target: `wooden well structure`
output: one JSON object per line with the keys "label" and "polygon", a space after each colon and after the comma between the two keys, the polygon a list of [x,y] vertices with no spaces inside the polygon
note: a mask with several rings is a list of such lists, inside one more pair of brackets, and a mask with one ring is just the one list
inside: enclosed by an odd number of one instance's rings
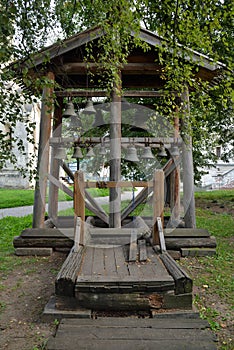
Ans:
{"label": "wooden well structure", "polygon": [[[174,128],[172,137],[152,137],[147,139],[157,147],[166,143],[180,145],[182,157],[170,157],[162,169],[155,169],[154,176],[150,181],[140,181],[124,182],[121,177],[121,146],[131,144],[131,139],[121,137],[121,114],[124,97],[128,100],[139,98],[143,100],[149,98],[156,99],[163,96],[165,83],[161,77],[163,68],[158,62],[158,47],[162,45],[161,38],[147,30],[141,29],[138,37],[149,45],[149,49],[145,52],[140,48],[133,48],[119,72],[121,84],[121,94],[117,94],[114,88],[111,94],[109,132],[108,139],[110,150],[110,181],[94,183],[85,181],[84,174],[80,171],[73,173],[64,162],[55,158],[56,147],[61,143],[68,142],[85,145],[85,138],[63,139],[61,134],[62,116],[65,107],[64,98],[80,97],[87,98],[107,97],[107,91],[99,86],[103,71],[96,63],[84,61],[86,44],[93,42],[98,54],[98,38],[104,34],[100,28],[96,27],[73,36],[61,43],[55,44],[38,53],[34,58],[34,66],[28,70],[31,77],[45,76],[50,82],[50,86],[44,86],[42,101],[38,161],[39,179],[36,184],[33,218],[33,229],[23,233],[14,243],[16,248],[33,246],[31,238],[34,237],[35,247],[71,247],[75,244],[68,257],[69,261],[61,270],[56,282],[57,296],[77,297],[84,307],[99,307],[101,303],[95,304],[97,292],[102,303],[118,308],[126,305],[133,307],[140,299],[143,293],[147,300],[141,299],[143,308],[163,306],[173,307],[179,303],[178,295],[184,295],[182,305],[191,307],[192,281],[178,266],[176,266],[165,251],[160,260],[152,246],[147,247],[146,242],[138,242],[140,255],[131,263],[130,255],[136,241],[137,233],[134,229],[119,235],[123,222],[134,209],[153,191],[153,246],[159,243],[160,223],[163,223],[163,214],[165,194],[164,189],[165,178],[169,179],[169,204],[174,210],[174,216],[178,223],[180,219],[180,169],[181,163],[183,168],[183,180],[184,232],[179,234],[189,243],[187,238],[194,235],[198,239],[200,247],[215,246],[206,233],[194,230],[196,226],[195,217],[193,161],[192,150],[192,141],[189,135],[184,143],[180,136],[180,128],[178,114],[174,114]],[[48,229],[45,224],[46,195],[49,183],[48,215],[51,222],[58,228],[58,192],[59,188],[74,198],[75,214],[75,234],[70,243],[65,239],[61,239],[61,233],[55,228]],[[85,206],[106,224],[112,237],[108,242],[99,241],[103,232],[93,229],[92,247],[85,247],[84,229],[85,213]],[[197,64],[196,78],[208,81],[212,84],[219,73],[220,67],[204,56],[190,50],[188,58]],[[109,217],[86,189],[91,186],[106,187],[110,189],[109,201],[110,211]],[[122,213],[121,211],[121,187],[130,186],[144,188]],[[185,82],[183,90],[177,98],[182,102],[185,123],[189,116],[189,90]],[[74,193],[59,178],[60,166],[74,182]],[[130,242],[129,250],[117,247],[113,241],[115,232],[120,240],[117,245],[123,246]],[[99,137],[89,136],[89,142],[94,145],[101,142]],[[102,272],[110,267],[114,258],[115,262],[112,270],[101,279]],[[95,265],[106,258],[108,262],[106,266],[102,263],[95,272]],[[111,250],[96,246],[104,243],[110,245]],[[139,138],[133,142],[145,144],[145,137]],[[119,300],[118,306],[113,305],[113,299]],[[169,239],[173,238],[175,230],[169,233]],[[89,80],[89,70],[93,72],[92,79]],[[135,264],[141,264],[141,274]],[[132,297],[130,303],[128,296],[130,289]],[[171,293],[177,297],[171,299]],[[37,242],[44,235],[45,239]],[[83,260],[84,266],[79,266]],[[148,265],[144,261],[151,261]],[[160,271],[158,276],[155,270]],[[118,298],[119,293],[123,296]]]}

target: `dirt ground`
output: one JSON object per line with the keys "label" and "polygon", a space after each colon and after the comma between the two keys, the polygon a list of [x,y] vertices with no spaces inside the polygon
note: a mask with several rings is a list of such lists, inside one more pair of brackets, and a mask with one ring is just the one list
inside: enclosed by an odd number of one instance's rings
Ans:
{"label": "dirt ground", "polygon": [[[15,257],[16,260],[20,259],[21,265],[17,265],[11,272],[0,274],[0,350],[41,350],[45,349],[45,345],[48,338],[55,333],[57,324],[56,320],[48,324],[43,322],[42,317],[43,310],[51,295],[54,295],[54,283],[56,275],[62,264],[66,256],[64,253],[55,252],[51,257],[40,257],[34,259],[25,257]],[[194,290],[194,294],[199,294],[201,298],[204,298],[204,303],[208,306],[216,305],[222,314],[227,314],[226,306],[222,304],[218,296],[215,295],[207,296],[205,288],[199,290],[195,285]],[[219,332],[218,344],[220,349],[224,339],[233,339],[233,324],[230,315],[230,319],[222,320],[223,327]],[[213,203],[213,210],[223,211],[227,212],[227,208],[221,208],[217,203]],[[202,202],[198,205],[202,207]],[[190,262],[195,264],[195,260]]]}
{"label": "dirt ground", "polygon": [[38,257],[34,263],[28,263],[32,258],[22,257],[15,257],[23,262],[21,266],[17,266],[14,270],[6,275],[1,276],[0,292],[1,296],[0,331],[0,350],[41,350],[45,348],[45,343],[49,336],[55,332],[56,328],[56,322],[49,324],[43,323],[41,319],[43,310],[50,297],[54,292],[54,281],[58,270],[65,258],[65,254],[56,252],[49,258]]}

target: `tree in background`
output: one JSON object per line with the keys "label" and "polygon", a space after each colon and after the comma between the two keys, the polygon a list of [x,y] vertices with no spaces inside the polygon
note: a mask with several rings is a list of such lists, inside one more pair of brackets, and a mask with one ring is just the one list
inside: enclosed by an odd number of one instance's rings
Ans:
{"label": "tree in background", "polygon": [[[163,45],[159,48],[160,52],[159,57],[160,63],[164,68],[162,74],[166,89],[181,93],[185,81],[189,84],[191,108],[190,128],[193,138],[195,167],[206,164],[207,160],[216,159],[212,151],[216,144],[232,144],[234,138],[233,121],[233,103],[234,99],[233,84],[233,46],[234,6],[233,1],[229,0],[202,2],[198,0],[151,1],[147,0],[104,0],[66,1],[56,0],[52,2],[45,0],[34,1],[20,0],[5,1],[1,0],[0,5],[1,16],[0,29],[0,59],[2,71],[0,85],[0,111],[1,115],[0,124],[4,125],[8,122],[9,130],[15,127],[17,120],[21,120],[27,124],[28,139],[31,142],[33,126],[22,111],[22,104],[34,102],[35,97],[39,97],[44,83],[51,83],[42,79],[34,80],[34,98],[26,88],[19,94],[11,82],[14,78],[14,72],[2,68],[10,62],[20,60],[30,60],[33,65],[33,54],[45,46],[58,40],[62,40],[82,30],[98,24],[106,33],[99,40],[102,48],[98,60],[105,63],[106,71],[106,84],[111,89],[118,81],[118,69],[125,61],[133,45],[138,45],[147,51],[147,45],[142,43],[137,36],[141,25],[161,36]],[[194,72],[197,66],[189,60],[181,60],[191,54],[186,48],[197,51],[208,56],[216,62],[221,61],[226,67],[216,86],[210,86],[205,82],[194,80]],[[19,148],[22,144],[19,140],[9,139],[7,132],[0,131],[0,169],[4,166],[7,159],[17,163],[11,148],[11,142],[19,142]],[[164,115],[171,116],[176,109],[180,111],[180,105],[169,97],[154,107]],[[29,87],[32,82],[28,79],[26,67],[23,72],[24,85]],[[87,59],[92,57],[92,48],[90,45],[87,49]],[[133,41],[130,34],[133,30],[136,34]],[[230,150],[222,156],[231,156]]]}

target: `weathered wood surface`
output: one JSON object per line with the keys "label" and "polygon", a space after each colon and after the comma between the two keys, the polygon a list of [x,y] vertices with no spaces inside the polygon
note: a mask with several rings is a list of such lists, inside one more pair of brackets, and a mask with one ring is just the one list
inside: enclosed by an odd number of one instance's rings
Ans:
{"label": "weathered wood surface", "polygon": [[163,230],[161,219],[160,217],[157,217],[157,223],[159,236],[159,240],[161,251],[162,253],[166,252],[166,247],[164,235]]}
{"label": "weathered wood surface", "polygon": [[53,251],[53,249],[51,248],[36,248],[32,247],[34,248],[16,248],[15,250],[15,254],[18,256],[48,256],[52,255]]}
{"label": "weathered wood surface", "polygon": [[77,247],[74,247],[69,254],[62,266],[57,276],[55,283],[55,289],[56,295],[69,296],[73,297],[75,293],[75,284],[78,272],[80,268],[83,253],[85,248],[84,249],[81,245],[78,250]]}
{"label": "weathered wood surface", "polygon": [[164,217],[163,215],[164,205],[164,174],[163,170],[159,169],[161,170],[156,170],[154,174],[154,186],[153,207],[153,233],[152,231],[153,243],[154,245],[160,243],[159,234],[159,230],[157,222],[157,217],[161,217],[162,226],[164,221]]}
{"label": "weathered wood surface", "polygon": [[64,236],[64,238],[52,237],[31,237],[33,238],[25,237],[18,236],[14,238],[13,243],[13,244],[15,248],[26,247],[41,247],[62,248],[72,248],[73,244],[74,244],[73,240],[69,238]]}
{"label": "weathered wood surface", "polygon": [[[40,131],[39,140],[38,159],[37,164],[38,178],[36,181],[34,198],[33,215],[33,227],[35,228],[44,227],[44,221],[46,205],[46,200],[47,178],[49,167],[49,140],[51,132],[51,126],[53,106],[53,85],[49,86],[45,86],[43,90],[41,113]],[[47,79],[52,83],[55,79],[54,72],[47,72]]]}
{"label": "weathered wood surface", "polygon": [[176,263],[175,261],[168,253],[164,252],[164,253],[160,255],[160,258],[164,264],[170,274],[173,278],[175,282],[175,294],[191,293],[192,291],[192,287],[193,283],[192,280],[188,274],[183,270],[181,266]]}
{"label": "weathered wood surface", "polygon": [[129,253],[126,247],[118,246],[114,246],[110,248],[101,248],[88,246],[84,256],[82,265],[76,281],[76,296],[80,292],[91,291],[108,293],[128,291],[132,292],[137,291],[159,291],[174,290],[175,287],[173,278],[169,275],[166,269],[157,255],[150,246],[147,246],[147,256],[149,259],[148,263],[142,262],[132,263],[127,261]]}
{"label": "weathered wood surface", "polygon": [[165,237],[172,237],[191,238],[195,238],[202,237],[200,238],[210,237],[210,235],[207,229],[203,229],[181,228],[167,228],[169,229],[165,229],[164,232]]}
{"label": "weathered wood surface", "polygon": [[216,246],[216,241],[215,237],[212,236],[208,238],[202,238],[204,237],[198,238],[178,238],[166,237],[166,245],[167,249],[172,249],[176,250],[182,248],[202,247],[206,248],[205,247],[215,248]]}
{"label": "weathered wood surface", "polygon": [[80,350],[84,349],[101,350],[105,349],[120,350],[140,350],[144,349],[151,350],[160,349],[183,350],[214,350],[216,349],[214,336],[210,330],[207,322],[199,319],[180,319],[176,318],[166,319],[153,319],[121,318],[111,317],[113,318],[101,318],[89,320],[79,319],[64,319],[60,324],[56,336],[50,338],[47,344],[47,350],[73,350],[74,346]]}
{"label": "weathered wood surface", "polygon": [[136,261],[137,259],[138,252],[137,245],[137,232],[136,230],[132,230],[131,235],[130,241],[129,254],[129,261]]}
{"label": "weathered wood surface", "polygon": [[143,239],[138,241],[139,251],[139,261],[142,262],[147,260],[147,254],[146,245],[146,241],[147,240]]}

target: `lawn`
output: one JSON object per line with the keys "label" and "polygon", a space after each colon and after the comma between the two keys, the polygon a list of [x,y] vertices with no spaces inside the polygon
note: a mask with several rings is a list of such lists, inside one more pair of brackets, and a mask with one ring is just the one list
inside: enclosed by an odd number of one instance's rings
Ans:
{"label": "lawn", "polygon": [[[6,189],[0,188],[0,209],[16,207],[33,205],[34,201],[34,190],[28,189]],[[108,196],[110,190],[106,189],[90,188],[92,189],[88,189],[88,191],[93,197],[97,197]],[[59,190],[59,201],[69,201],[73,199],[67,195],[63,192]]]}

